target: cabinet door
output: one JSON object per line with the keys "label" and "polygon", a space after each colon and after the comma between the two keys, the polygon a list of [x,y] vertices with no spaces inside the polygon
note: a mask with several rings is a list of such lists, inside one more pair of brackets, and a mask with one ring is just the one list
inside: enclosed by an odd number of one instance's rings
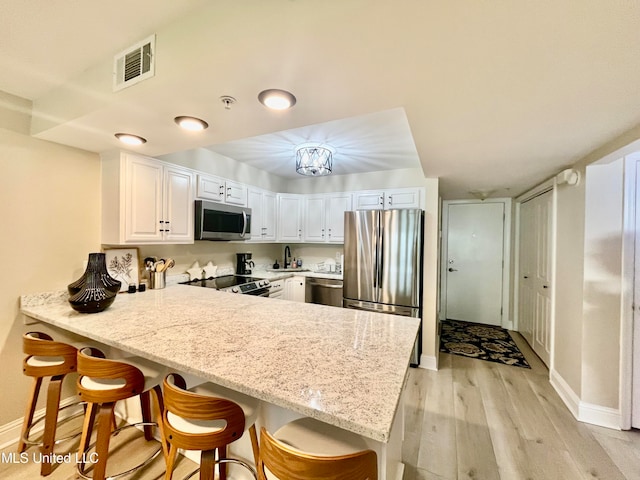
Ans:
{"label": "cabinet door", "polygon": [[193,184],[193,177],[192,172],[177,168],[166,167],[164,177],[164,229],[164,240],[169,241],[173,243],[184,242],[192,243],[194,238],[194,207]]}
{"label": "cabinet door", "polygon": [[139,242],[162,241],[164,232],[160,222],[164,221],[163,216],[163,166],[149,159],[127,155],[125,169],[125,200],[124,205],[125,241],[130,243]]}
{"label": "cabinet door", "polygon": [[225,203],[234,205],[243,206],[247,206],[247,189],[246,185],[233,181],[227,180],[225,183]]}
{"label": "cabinet door", "polygon": [[380,210],[384,209],[385,204],[384,199],[384,191],[360,191],[354,193],[355,205],[355,210]]}
{"label": "cabinet door", "polygon": [[276,241],[276,195],[271,192],[263,192],[262,199],[262,231],[264,232],[262,236],[263,240]]}
{"label": "cabinet door", "polygon": [[286,279],[285,282],[283,299],[287,300],[300,302],[305,303],[305,277],[295,276],[294,277]]}
{"label": "cabinet door", "polygon": [[277,216],[278,236],[278,241],[288,241],[293,242],[302,240],[301,211],[302,196],[289,194],[278,195],[278,212]]}
{"label": "cabinet door", "polygon": [[326,238],[325,224],[326,222],[326,198],[323,194],[319,196],[305,196],[304,201],[304,241],[315,242],[325,242]]}
{"label": "cabinet door", "polygon": [[348,193],[340,194],[332,195],[328,196],[326,221],[327,235],[327,240],[330,242],[344,242],[344,212],[352,210],[352,195]]}
{"label": "cabinet door", "polygon": [[420,188],[403,188],[405,189],[385,190],[385,202],[384,209],[399,209],[420,208],[421,203],[420,200]]}
{"label": "cabinet door", "polygon": [[197,190],[196,194],[198,198],[216,202],[223,202],[225,198],[225,180],[222,178],[210,175],[205,175],[199,174],[197,177]]}
{"label": "cabinet door", "polygon": [[251,210],[251,239],[248,241],[255,242],[263,240],[264,228],[262,223],[263,213],[263,194],[260,190],[249,188],[247,194],[247,205]]}

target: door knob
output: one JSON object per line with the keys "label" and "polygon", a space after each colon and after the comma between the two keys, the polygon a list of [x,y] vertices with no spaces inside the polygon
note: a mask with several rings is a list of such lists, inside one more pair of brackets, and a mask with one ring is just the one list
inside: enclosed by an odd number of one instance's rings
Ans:
{"label": "door knob", "polygon": [[458,270],[451,267],[447,269],[449,270],[447,271],[451,272],[458,271]]}

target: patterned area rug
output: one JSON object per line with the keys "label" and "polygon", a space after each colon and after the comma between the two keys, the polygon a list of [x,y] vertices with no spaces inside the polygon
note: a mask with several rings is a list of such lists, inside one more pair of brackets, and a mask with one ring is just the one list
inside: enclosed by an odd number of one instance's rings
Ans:
{"label": "patterned area rug", "polygon": [[507,330],[496,326],[451,320],[444,320],[442,324],[440,351],[448,353],[526,368],[531,368]]}

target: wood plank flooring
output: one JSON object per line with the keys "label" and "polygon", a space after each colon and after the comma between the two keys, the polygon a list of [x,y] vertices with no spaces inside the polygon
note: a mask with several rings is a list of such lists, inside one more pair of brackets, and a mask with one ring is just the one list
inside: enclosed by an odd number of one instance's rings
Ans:
{"label": "wood plank flooring", "polygon": [[512,335],[532,368],[526,369],[441,353],[439,372],[411,368],[407,398],[407,417],[403,454],[405,465],[405,480],[581,480],[585,479],[620,480],[640,480],[640,431],[617,431],[584,424],[576,421],[550,385],[547,369],[518,333]]}
{"label": "wood plank flooring", "polygon": [[[404,480],[624,480],[640,480],[640,431],[623,432],[587,425],[576,421],[549,384],[547,369],[518,334],[512,334],[532,368],[526,369],[441,353],[439,372],[411,368],[408,384],[403,451],[405,466]],[[36,463],[14,464],[0,461],[0,479],[30,480],[39,478],[39,467]],[[124,458],[113,457],[109,463],[110,471],[118,471],[123,464],[132,465],[131,454],[141,454],[145,448],[143,440],[140,446],[124,449]],[[163,478],[164,462],[159,457],[150,469],[128,478],[143,480]],[[72,465],[62,464],[47,478],[51,480],[69,480],[77,478]],[[183,458],[174,478],[180,478],[194,469],[194,464]],[[70,445],[62,444],[55,450],[59,453],[76,452],[72,440]],[[3,453],[16,451],[13,446],[2,451]]]}

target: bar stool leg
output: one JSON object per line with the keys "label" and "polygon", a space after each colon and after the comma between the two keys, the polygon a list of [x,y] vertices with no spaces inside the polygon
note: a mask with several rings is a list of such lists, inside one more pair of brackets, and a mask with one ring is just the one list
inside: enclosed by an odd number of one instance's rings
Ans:
{"label": "bar stool leg", "polygon": [[172,480],[173,471],[175,466],[178,448],[174,445],[170,445],[169,451],[166,460],[166,469],[165,480]]}
{"label": "bar stool leg", "polygon": [[24,440],[25,437],[28,432],[32,422],[35,411],[37,400],[42,382],[42,377],[34,377],[34,380],[28,402],[27,403],[26,411],[21,434],[18,446],[18,453],[23,453],[26,449],[26,444]]}
{"label": "bar stool leg", "polygon": [[55,444],[55,439],[58,416],[62,385],[65,375],[60,375],[51,377],[48,385],[44,432],[41,450],[45,460],[41,462],[41,476],[47,476],[52,472],[53,466],[51,459]]}
{"label": "bar stool leg", "polygon": [[97,425],[97,433],[95,450],[97,461],[94,465],[93,476],[93,480],[104,480],[106,475],[106,468],[109,451],[109,445],[111,434],[111,426],[113,410],[115,405],[114,403],[107,403],[99,406],[96,417]]}
{"label": "bar stool leg", "polygon": [[[200,476],[200,480],[214,480],[215,474],[216,459],[215,458],[215,449],[213,450],[202,451],[201,455]],[[221,471],[220,480],[225,480],[222,476],[222,469]]]}
{"label": "bar stool leg", "polygon": [[162,389],[160,385],[156,385],[149,391],[155,399],[154,403],[156,408],[155,413],[155,417],[157,420],[157,427],[159,431],[162,448],[164,457],[167,458],[169,453],[169,446],[164,433],[163,421],[162,417],[164,409],[164,404],[162,392]]}
{"label": "bar stool leg", "polygon": [[95,422],[96,410],[97,405],[93,403],[88,403],[86,407],[85,415],[83,425],[81,438],[78,451],[79,461],[82,469],[84,470],[84,454],[89,447],[94,423]]}
{"label": "bar stool leg", "polygon": [[258,465],[259,453],[258,439],[255,424],[253,424],[249,429],[251,443],[252,445],[253,454],[254,458],[254,465],[257,469]]}
{"label": "bar stool leg", "polygon": [[151,416],[151,412],[150,397],[149,390],[140,394],[140,401],[142,416],[142,422],[146,424],[143,427],[145,440],[149,441],[153,439],[152,425],[146,425],[152,421]]}

